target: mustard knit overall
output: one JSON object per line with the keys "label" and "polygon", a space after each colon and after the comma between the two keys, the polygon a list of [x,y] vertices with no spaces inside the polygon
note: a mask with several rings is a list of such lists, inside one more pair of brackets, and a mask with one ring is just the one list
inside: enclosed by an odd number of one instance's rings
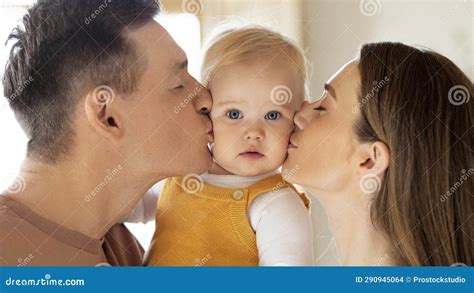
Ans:
{"label": "mustard knit overall", "polygon": [[156,219],[156,229],[145,261],[145,265],[160,266],[258,266],[259,261],[256,243],[256,236],[248,220],[247,211],[253,200],[260,195],[280,188],[291,187],[299,194],[305,205],[309,207],[309,201],[306,196],[296,191],[292,185],[284,181],[280,174],[276,174],[245,188],[239,189],[230,189],[217,187],[203,183],[199,191],[194,193],[186,192],[183,188],[183,177],[177,177],[171,178],[166,181],[159,198]]}

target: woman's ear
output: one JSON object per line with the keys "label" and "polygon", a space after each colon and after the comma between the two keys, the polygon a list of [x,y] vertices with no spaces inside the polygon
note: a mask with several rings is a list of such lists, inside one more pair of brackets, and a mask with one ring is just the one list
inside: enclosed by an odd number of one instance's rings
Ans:
{"label": "woman's ear", "polygon": [[390,153],[389,149],[386,144],[380,141],[373,142],[367,143],[361,146],[361,155],[359,163],[359,171],[360,175],[364,176],[369,175],[382,177],[389,165],[390,159]]}
{"label": "woman's ear", "polygon": [[105,86],[100,86],[95,89],[86,95],[84,106],[85,113],[88,121],[92,128],[100,134],[112,140],[117,140],[121,138],[123,134],[123,129],[122,131],[120,116],[114,104],[115,94],[112,88]]}

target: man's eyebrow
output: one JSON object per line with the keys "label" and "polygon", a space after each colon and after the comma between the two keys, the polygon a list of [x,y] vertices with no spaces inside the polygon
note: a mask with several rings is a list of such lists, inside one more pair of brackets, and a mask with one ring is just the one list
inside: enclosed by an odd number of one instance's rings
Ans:
{"label": "man's eyebrow", "polygon": [[329,92],[329,93],[334,99],[335,100],[337,101],[336,93],[334,89],[329,83],[325,83],[324,86],[325,90]]}

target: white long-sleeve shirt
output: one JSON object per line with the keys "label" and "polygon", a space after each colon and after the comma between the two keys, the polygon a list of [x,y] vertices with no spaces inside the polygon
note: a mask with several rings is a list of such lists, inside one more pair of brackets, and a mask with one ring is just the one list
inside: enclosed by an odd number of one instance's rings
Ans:
{"label": "white long-sleeve shirt", "polygon": [[[256,235],[260,266],[313,266],[313,234],[310,213],[297,193],[292,188],[282,188],[272,192],[261,194],[251,204],[248,210],[247,217]],[[202,181],[208,184],[223,188],[231,188],[236,189],[245,188],[278,172],[269,173],[251,177],[246,177],[234,175],[215,175],[206,173],[201,175]],[[126,220],[128,222],[141,222],[145,223],[154,220],[158,195],[163,183],[159,183],[149,190]]]}

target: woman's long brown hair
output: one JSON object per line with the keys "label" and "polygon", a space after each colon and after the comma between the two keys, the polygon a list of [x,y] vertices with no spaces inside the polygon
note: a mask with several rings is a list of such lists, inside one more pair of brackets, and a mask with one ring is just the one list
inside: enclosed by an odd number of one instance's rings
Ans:
{"label": "woman's long brown hair", "polygon": [[401,43],[368,43],[360,49],[359,64],[361,83],[359,104],[361,115],[355,129],[361,142],[382,141],[387,145],[391,153],[390,163],[380,190],[371,205],[371,216],[374,226],[382,231],[393,245],[396,262],[401,265],[414,265],[443,266],[462,264],[470,266],[474,265],[474,135],[473,131],[474,113],[474,101],[468,101],[473,97],[474,89],[472,81],[449,59],[432,51],[415,48]]}

